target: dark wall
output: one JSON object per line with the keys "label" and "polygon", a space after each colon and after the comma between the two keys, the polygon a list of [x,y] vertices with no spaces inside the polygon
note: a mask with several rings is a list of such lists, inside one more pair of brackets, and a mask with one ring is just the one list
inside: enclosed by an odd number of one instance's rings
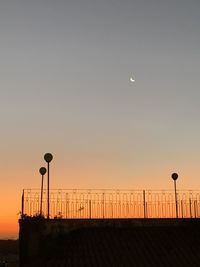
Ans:
{"label": "dark wall", "polygon": [[[143,231],[147,237],[154,238],[152,237],[157,235],[154,233],[162,233],[163,228],[164,235],[167,237],[166,231],[176,233],[180,232],[184,234],[185,230],[183,229],[194,228],[200,229],[200,219],[90,219],[50,219],[50,220],[39,218],[26,218],[19,221],[20,227],[19,239],[20,255],[20,267],[28,266],[37,259],[44,259],[44,261],[54,258],[60,259],[65,257],[66,251],[73,242],[72,236],[75,236],[78,241],[77,233],[81,236],[84,231],[88,233],[94,232],[99,239],[103,243],[102,239],[104,233],[113,232],[112,239],[120,232],[120,236],[126,239],[134,232],[134,235]],[[127,234],[127,228],[129,233],[128,235],[123,235],[122,232],[124,229]],[[86,242],[82,242],[82,248]],[[94,231],[90,231],[92,229],[97,229]],[[160,229],[155,231],[151,229]],[[108,243],[110,239],[107,237]],[[72,232],[77,234],[72,235]],[[77,248],[79,242],[77,241]],[[68,248],[65,247],[67,243]],[[91,240],[95,241],[90,237]],[[124,240],[125,244],[126,240]]]}

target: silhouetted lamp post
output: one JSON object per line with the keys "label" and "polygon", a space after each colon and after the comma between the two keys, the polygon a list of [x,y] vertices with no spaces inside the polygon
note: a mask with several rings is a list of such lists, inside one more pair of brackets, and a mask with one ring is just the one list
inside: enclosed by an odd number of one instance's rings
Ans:
{"label": "silhouetted lamp post", "polygon": [[175,199],[176,213],[176,218],[178,218],[178,207],[177,198],[176,185],[176,181],[178,178],[178,174],[177,173],[173,173],[171,176],[174,181],[174,187],[175,195]]}
{"label": "silhouetted lamp post", "polygon": [[49,220],[49,213],[50,207],[49,203],[50,205],[49,198],[49,175],[50,177],[49,172],[49,165],[51,164],[49,164],[52,160],[53,159],[53,155],[50,153],[46,153],[44,156],[45,161],[46,161],[48,166],[47,171],[47,217]]}
{"label": "silhouetted lamp post", "polygon": [[40,210],[40,216],[42,216],[42,209],[43,195],[43,178],[46,173],[46,171],[47,171],[45,167],[41,167],[39,170],[40,174],[42,175],[41,188],[41,195]]}

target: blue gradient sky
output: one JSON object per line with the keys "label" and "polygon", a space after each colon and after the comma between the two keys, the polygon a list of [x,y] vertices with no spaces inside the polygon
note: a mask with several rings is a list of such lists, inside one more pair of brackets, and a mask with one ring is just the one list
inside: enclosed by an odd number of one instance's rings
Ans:
{"label": "blue gradient sky", "polygon": [[[0,4],[0,78],[0,111],[1,131],[0,154],[2,199],[6,199],[12,208],[7,216],[12,216],[19,205],[19,197],[23,187],[40,187],[40,178],[38,172],[39,167],[44,165],[43,155],[46,151],[53,154],[51,187],[96,188],[172,188],[170,173],[176,171],[181,175],[178,182],[180,188],[199,188],[200,128],[199,116],[200,108],[199,72],[200,68],[200,1],[170,0],[166,1],[150,0],[125,1],[111,0],[54,1],[48,0],[21,1],[17,0],[3,0]],[[135,75],[136,83],[130,83],[129,77]],[[12,206],[13,200],[17,205]]]}

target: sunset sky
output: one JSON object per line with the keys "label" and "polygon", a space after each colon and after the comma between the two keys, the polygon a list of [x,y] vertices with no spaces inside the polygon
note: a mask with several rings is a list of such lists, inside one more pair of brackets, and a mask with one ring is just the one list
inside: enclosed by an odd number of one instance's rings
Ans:
{"label": "sunset sky", "polygon": [[[0,238],[17,237],[18,229],[17,221],[22,188],[40,188],[39,168],[45,164],[43,158],[44,152],[51,152],[54,156],[51,166],[51,188],[96,188],[173,189],[173,184],[170,175],[174,171],[179,173],[178,189],[200,189],[200,90],[199,86],[200,72],[200,0],[194,0],[98,0],[1,0],[0,5],[0,96],[1,146],[0,165],[1,178],[0,185]],[[130,76],[135,77],[135,83],[130,82]]]}

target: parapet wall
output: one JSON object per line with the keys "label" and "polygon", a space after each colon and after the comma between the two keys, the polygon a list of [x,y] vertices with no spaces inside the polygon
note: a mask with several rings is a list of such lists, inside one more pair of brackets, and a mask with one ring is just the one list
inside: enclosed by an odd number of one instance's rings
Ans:
{"label": "parapet wall", "polygon": [[46,256],[46,257],[61,246],[62,246],[62,243],[60,240],[66,239],[70,232],[80,229],[89,228],[121,228],[150,227],[184,227],[196,225],[200,225],[200,219],[52,219],[30,218],[27,218],[19,220],[20,230],[19,235],[20,257],[20,266],[23,267],[36,258]]}

